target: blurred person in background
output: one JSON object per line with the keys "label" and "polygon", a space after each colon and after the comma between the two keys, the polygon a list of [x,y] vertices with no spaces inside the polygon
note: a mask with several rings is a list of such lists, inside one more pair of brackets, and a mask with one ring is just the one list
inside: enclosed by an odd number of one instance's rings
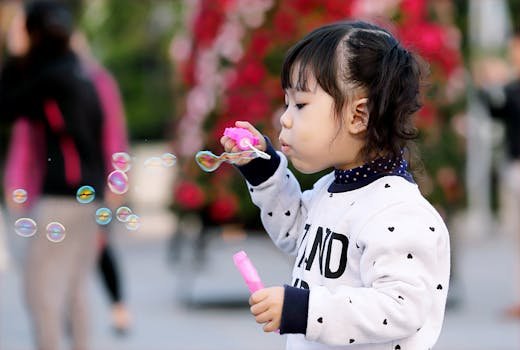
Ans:
{"label": "blurred person in background", "polygon": [[[14,54],[5,64],[0,75],[0,119],[13,125],[6,163],[4,181],[4,193],[12,221],[23,216],[33,218],[38,227],[36,234],[25,239],[27,246],[22,257],[24,294],[34,331],[36,347],[42,350],[58,350],[66,328],[71,332],[73,349],[89,349],[87,305],[86,295],[88,275],[92,269],[96,258],[96,241],[98,229],[95,219],[95,211],[100,206],[105,186],[105,166],[103,158],[103,116],[102,103],[90,78],[70,46],[70,38],[73,31],[73,19],[68,9],[61,2],[47,1],[30,2],[25,9],[25,27],[28,33],[27,50],[19,55]],[[86,184],[97,190],[95,201],[82,204],[75,199],[77,188]],[[28,200],[24,205],[15,204],[10,195],[15,188],[27,188]],[[50,222],[59,222],[66,231],[44,232]]]}
{"label": "blurred person in background", "polygon": [[[117,82],[109,71],[99,63],[92,53],[86,36],[80,31],[76,30],[72,37],[72,47],[79,56],[82,64],[93,82],[101,102],[103,113],[103,126],[102,130],[105,168],[107,176],[113,169],[111,155],[118,152],[128,152],[129,148],[125,114],[122,100]],[[130,329],[131,315],[125,302],[122,288],[121,275],[118,263],[112,247],[111,232],[112,224],[104,226],[100,226],[98,244],[99,248],[98,265],[98,270],[111,305],[111,319],[113,328],[116,334],[123,335]],[[114,213],[119,206],[124,205],[124,197],[114,194],[110,191],[105,191],[105,202]]]}
{"label": "blurred person in background", "polygon": [[[513,212],[517,218],[520,210],[520,26],[517,26],[510,39],[508,51],[511,67],[498,59],[489,59],[479,63],[474,71],[475,82],[479,88],[481,98],[493,118],[501,122],[505,130],[505,142],[507,162],[507,166],[502,176],[503,184],[505,188],[504,194],[510,195],[510,203],[513,207]],[[506,315],[520,319],[520,302],[506,310]],[[517,221],[514,229],[519,230],[519,226]]]}

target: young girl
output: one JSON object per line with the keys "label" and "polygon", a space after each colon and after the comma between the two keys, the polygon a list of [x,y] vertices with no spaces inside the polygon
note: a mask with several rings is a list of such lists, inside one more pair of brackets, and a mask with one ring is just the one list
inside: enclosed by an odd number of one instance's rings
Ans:
{"label": "young girl", "polygon": [[[450,269],[448,230],[437,212],[423,197],[407,168],[411,140],[417,135],[411,117],[420,107],[419,94],[422,69],[418,60],[384,29],[362,22],[342,22],[324,26],[312,32],[290,49],[283,65],[281,77],[287,108],[280,119],[281,129],[279,138],[282,153],[276,152],[269,141],[247,122],[237,122],[235,126],[246,128],[262,140],[259,148],[272,155],[270,160],[258,159],[239,163],[239,169],[247,181],[253,201],[261,210],[261,218],[268,233],[279,248],[295,257],[292,286],[264,288],[250,297],[251,312],[267,332],[289,333],[287,349],[318,349],[425,350],[433,347],[439,335],[443,321]],[[302,173],[312,173],[333,167],[333,171],[316,182],[312,190],[302,192],[294,176],[287,168],[287,157]],[[238,148],[233,140],[223,136],[221,142],[226,151],[236,152]]]}

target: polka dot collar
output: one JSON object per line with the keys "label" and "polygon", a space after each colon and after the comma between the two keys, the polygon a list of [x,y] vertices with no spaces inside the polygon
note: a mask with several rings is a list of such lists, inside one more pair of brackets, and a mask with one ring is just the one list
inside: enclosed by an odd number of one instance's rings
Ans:
{"label": "polka dot collar", "polygon": [[335,177],[334,181],[329,188],[329,192],[337,193],[338,192],[343,192],[363,187],[380,178],[386,176],[401,176],[410,182],[415,183],[412,176],[408,171],[408,162],[401,156],[393,158],[387,157],[381,157],[364,164],[356,168],[344,170],[339,169],[335,169]]}

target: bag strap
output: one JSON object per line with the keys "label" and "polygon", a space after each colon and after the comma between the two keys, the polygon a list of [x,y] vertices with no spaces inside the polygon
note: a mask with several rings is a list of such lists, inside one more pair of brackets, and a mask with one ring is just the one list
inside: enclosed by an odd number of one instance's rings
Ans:
{"label": "bag strap", "polygon": [[79,153],[72,137],[65,132],[65,121],[58,105],[56,101],[51,99],[44,102],[44,114],[51,129],[59,138],[59,142],[64,161],[65,178],[68,185],[71,186],[78,186],[82,178],[81,171],[81,165]]}

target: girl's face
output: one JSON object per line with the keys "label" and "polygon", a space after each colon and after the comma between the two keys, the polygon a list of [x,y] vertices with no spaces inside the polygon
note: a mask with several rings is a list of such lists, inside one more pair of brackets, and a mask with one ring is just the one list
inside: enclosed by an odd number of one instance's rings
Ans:
{"label": "girl's face", "polygon": [[[322,89],[316,81],[314,77],[309,74],[308,81],[309,91],[303,91],[293,88],[287,89],[285,94],[286,110],[279,119],[282,127],[279,138],[282,152],[290,159],[296,169],[303,173],[314,173],[332,167],[344,169],[348,169],[364,164],[358,158],[359,152],[364,143],[364,135],[369,115],[363,116],[363,110],[366,106],[366,99],[358,100],[354,99],[343,108],[341,121],[343,125],[339,125],[338,120],[334,115],[334,99]],[[297,81],[298,66],[293,71],[293,82]]]}

